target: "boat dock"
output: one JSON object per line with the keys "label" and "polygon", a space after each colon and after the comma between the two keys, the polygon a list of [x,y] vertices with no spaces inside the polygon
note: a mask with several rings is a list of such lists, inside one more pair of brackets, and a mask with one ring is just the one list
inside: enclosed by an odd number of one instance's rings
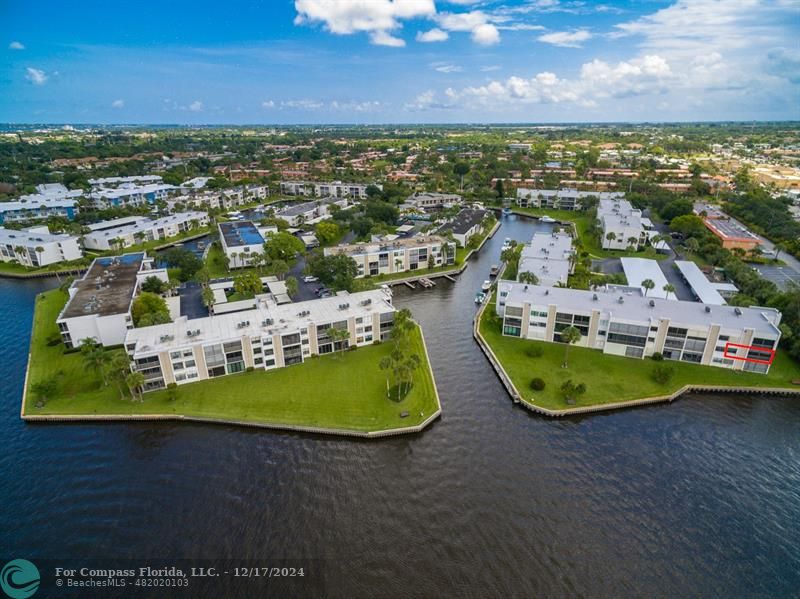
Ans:
{"label": "boat dock", "polygon": [[420,285],[425,288],[430,288],[434,286],[435,286],[435,282],[430,279],[426,278],[420,278],[419,281]]}

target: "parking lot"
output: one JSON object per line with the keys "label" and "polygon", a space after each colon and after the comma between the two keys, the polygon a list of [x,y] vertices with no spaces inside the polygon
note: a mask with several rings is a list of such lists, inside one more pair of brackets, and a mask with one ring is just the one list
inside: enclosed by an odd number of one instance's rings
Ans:
{"label": "parking lot", "polygon": [[800,285],[800,274],[790,268],[785,266],[765,265],[758,264],[754,266],[764,278],[776,284],[780,290],[785,290],[788,286],[790,281],[794,281]]}

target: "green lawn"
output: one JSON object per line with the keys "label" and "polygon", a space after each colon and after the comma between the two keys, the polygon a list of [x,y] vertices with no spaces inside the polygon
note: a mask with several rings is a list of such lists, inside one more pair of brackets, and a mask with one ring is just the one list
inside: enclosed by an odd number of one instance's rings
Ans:
{"label": "green lawn", "polygon": [[[800,379],[800,366],[783,352],[779,351],[769,373],[765,375],[745,372],[736,372],[721,368],[669,361],[663,362],[674,367],[674,376],[669,383],[662,385],[652,380],[652,370],[657,363],[650,359],[639,360],[604,354],[600,351],[577,347],[570,347],[567,368],[561,368],[566,345],[501,336],[499,321],[492,319],[494,312],[494,301],[484,312],[480,325],[481,334],[492,349],[523,398],[535,405],[554,410],[567,408],[602,404],[668,394],[687,384],[797,388],[791,381]],[[587,385],[587,392],[572,405],[568,405],[559,392],[560,385],[568,379]],[[541,377],[547,384],[543,391],[532,391],[529,384],[534,377]],[[536,358],[527,356],[526,349],[535,346],[541,348],[543,355]]]}
{"label": "green lawn", "polygon": [[553,210],[549,209],[513,207],[513,212],[531,216],[549,216],[559,221],[570,221],[575,223],[579,239],[583,247],[592,257],[599,258],[644,257],[657,260],[665,259],[668,255],[654,251],[632,252],[621,250],[608,250],[601,247],[599,238],[591,233],[593,223],[591,218],[587,212],[581,211]]}
{"label": "green lawn", "polygon": [[23,275],[45,273],[54,273],[66,272],[78,269],[86,269],[91,262],[91,258],[84,258],[72,261],[58,263],[36,268],[24,266],[18,263],[4,262],[0,262],[0,273],[5,273],[11,275]]}
{"label": "green lawn", "polygon": [[[34,317],[26,410],[26,415],[69,414],[169,414],[249,421],[281,425],[293,425],[362,431],[373,431],[413,426],[427,419],[438,407],[432,374],[426,358],[419,329],[414,333],[413,346],[423,362],[415,376],[413,389],[400,403],[386,399],[386,374],[377,367],[380,359],[389,352],[391,343],[385,343],[308,360],[302,364],[266,372],[254,371],[180,386],[178,400],[169,401],[164,391],[145,394],[142,404],[121,399],[116,386],[102,387],[99,377],[86,372],[80,353],[65,353],[63,344],[48,346],[48,340],[58,335],[55,319],[67,296],[57,289],[38,295]],[[49,400],[43,408],[35,408],[36,399],[30,391],[31,384],[50,376],[58,376],[59,396]],[[409,412],[409,417],[400,418],[400,412]]]}
{"label": "green lawn", "polygon": [[225,254],[218,242],[214,242],[208,250],[205,264],[211,279],[220,278],[229,278],[237,275],[254,272],[259,276],[264,276],[263,272],[256,268],[250,267],[239,267],[228,270],[225,263]]}

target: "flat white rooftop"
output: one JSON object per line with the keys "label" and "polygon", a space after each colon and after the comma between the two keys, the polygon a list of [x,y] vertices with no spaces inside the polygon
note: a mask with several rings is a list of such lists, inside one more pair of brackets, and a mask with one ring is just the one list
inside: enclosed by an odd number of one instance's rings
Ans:
{"label": "flat white rooftop", "polygon": [[688,261],[675,261],[675,265],[678,269],[691,288],[693,292],[698,298],[700,302],[712,305],[725,305],[727,302],[722,298],[714,284],[709,281],[704,274],[694,262]]}
{"label": "flat white rooftop", "polygon": [[[647,292],[647,297],[663,298],[667,298],[667,295],[663,288],[668,282],[657,261],[649,259],[624,257],[620,259],[629,286],[640,287],[643,294],[646,293],[641,283],[648,278],[655,283],[655,287]],[[674,298],[675,294],[670,294],[670,297]]]}
{"label": "flat white rooftop", "polygon": [[135,354],[140,355],[186,347],[200,343],[212,343],[244,336],[287,334],[293,333],[310,324],[323,324],[337,322],[353,317],[394,311],[389,292],[382,290],[372,290],[350,294],[345,293],[330,297],[282,305],[263,299],[259,300],[255,309],[189,320],[186,316],[170,323],[128,330],[125,345],[136,344]]}
{"label": "flat white rooftop", "polygon": [[521,306],[524,302],[541,306],[553,304],[560,310],[589,314],[596,309],[617,320],[655,323],[661,318],[668,318],[674,326],[708,326],[715,324],[729,330],[753,329],[758,336],[777,338],[781,316],[780,312],[772,308],[754,306],[750,307],[714,306],[693,302],[646,297],[636,294],[625,294],[614,288],[606,288],[590,291],[565,288],[536,286],[504,281],[498,285],[499,290],[508,292],[505,301],[506,305]]}

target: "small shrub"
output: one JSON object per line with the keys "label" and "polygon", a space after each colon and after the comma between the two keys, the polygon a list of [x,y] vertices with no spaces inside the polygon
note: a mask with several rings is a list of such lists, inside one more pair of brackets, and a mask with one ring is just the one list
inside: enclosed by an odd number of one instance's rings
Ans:
{"label": "small shrub", "polygon": [[530,388],[536,391],[540,391],[544,390],[546,385],[545,381],[542,378],[536,377],[531,380]]}
{"label": "small shrub", "polygon": [[544,352],[541,346],[536,345],[532,345],[526,348],[525,352],[528,357],[534,358],[538,358],[542,356]]}
{"label": "small shrub", "polygon": [[169,401],[175,401],[178,396],[178,387],[177,383],[171,383],[166,386],[167,397]]}
{"label": "small shrub", "polygon": [[659,364],[654,367],[652,374],[652,378],[658,383],[663,385],[668,383],[671,379],[674,373],[673,367],[667,364]]}
{"label": "small shrub", "polygon": [[253,366],[249,366],[246,368],[246,372],[252,372],[254,371],[254,367]]}
{"label": "small shrub", "polygon": [[663,354],[660,352],[656,352],[651,356],[652,360],[659,362],[664,360]]}

